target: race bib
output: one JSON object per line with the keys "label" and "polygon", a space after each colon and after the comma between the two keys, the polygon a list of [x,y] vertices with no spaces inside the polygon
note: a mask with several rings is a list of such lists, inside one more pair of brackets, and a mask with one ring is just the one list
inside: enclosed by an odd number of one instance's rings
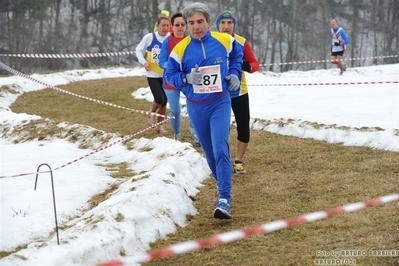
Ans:
{"label": "race bib", "polygon": [[154,63],[158,64],[160,57],[160,53],[161,49],[159,48],[152,48],[151,53],[151,62]]}
{"label": "race bib", "polygon": [[193,85],[194,91],[194,93],[202,93],[200,94],[208,93],[221,92],[223,91],[222,84],[220,69],[220,65],[212,65],[214,66],[209,66],[199,67],[199,71],[203,74],[202,79],[202,84],[200,85]]}

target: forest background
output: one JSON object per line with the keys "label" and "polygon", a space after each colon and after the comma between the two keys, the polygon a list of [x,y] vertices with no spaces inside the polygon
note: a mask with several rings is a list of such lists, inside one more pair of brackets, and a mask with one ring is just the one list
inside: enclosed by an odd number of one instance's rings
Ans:
{"label": "forest background", "polygon": [[[137,59],[133,52],[136,46],[145,34],[153,30],[154,24],[162,9],[168,9],[172,13],[180,11],[186,6],[195,1],[171,0],[162,1],[154,0],[0,0],[0,58],[2,62],[25,73],[74,69],[101,66],[139,66]],[[330,20],[336,17],[350,39],[344,58],[357,58],[399,55],[399,1],[395,0],[242,0],[235,1],[227,0],[212,1],[203,0],[211,9],[211,31],[216,29],[215,21],[218,13],[225,9],[229,9],[236,15],[237,25],[236,32],[246,38],[250,43],[260,63],[265,64],[262,69],[277,72],[293,70],[311,70],[332,67],[328,61],[330,54]],[[33,59],[5,56],[9,54],[72,54],[105,53],[111,52],[129,52],[125,55],[56,59]],[[368,60],[351,60],[346,64],[352,67],[395,63],[399,62],[398,57]],[[323,62],[316,62],[304,64],[277,64],[285,62],[311,61],[312,60],[328,60]],[[7,74],[6,70],[0,69],[0,74]]]}

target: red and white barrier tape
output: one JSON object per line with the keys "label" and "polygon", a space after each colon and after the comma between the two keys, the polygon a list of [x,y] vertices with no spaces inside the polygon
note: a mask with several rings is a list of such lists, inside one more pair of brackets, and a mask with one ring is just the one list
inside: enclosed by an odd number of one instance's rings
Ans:
{"label": "red and white barrier tape", "polygon": [[320,211],[307,214],[292,219],[284,220],[280,220],[264,224],[258,227],[241,230],[232,231],[216,235],[209,238],[195,241],[188,241],[172,245],[168,247],[151,251],[134,256],[126,257],[103,263],[97,264],[97,266],[107,266],[128,265],[136,263],[142,263],[169,256],[181,254],[191,251],[200,249],[208,246],[235,241],[254,235],[258,234],[271,232],[297,225],[327,218],[339,214],[357,211],[369,207],[381,204],[399,200],[399,194],[392,194],[364,202],[360,202],[346,205],[326,211]]}
{"label": "red and white barrier tape", "polygon": [[325,60],[314,60],[304,61],[292,62],[274,63],[264,64],[260,64],[260,66],[267,66],[286,65],[297,65],[301,64],[318,63],[330,62],[343,61],[355,61],[359,60],[378,59],[391,58],[395,58],[399,57],[399,55],[392,55],[388,56],[379,56],[371,57],[353,58],[343,59],[337,60],[329,60],[331,59]]}
{"label": "red and white barrier tape", "polygon": [[[164,123],[169,120],[169,118],[165,118],[164,120],[142,130],[130,135],[123,137],[123,138],[112,143],[95,150],[79,158],[69,162],[65,164],[55,168],[52,170],[53,172],[70,165],[81,160],[101,151],[102,151],[115,145],[115,144],[123,142],[137,135],[142,133],[151,128],[153,128]],[[51,171],[47,170],[46,171],[36,172],[26,173],[14,175],[6,176],[7,175],[1,176],[0,175],[0,179],[5,178],[21,177],[24,176],[40,174],[44,173],[48,173]]]}
{"label": "red and white barrier tape", "polygon": [[10,57],[31,58],[47,58],[51,59],[56,58],[56,59],[63,58],[92,58],[112,56],[126,55],[135,54],[135,52],[133,51],[129,51],[125,52],[116,52],[98,53],[94,53],[74,54],[0,54],[0,57]]}
{"label": "red and white barrier tape", "polygon": [[129,108],[110,103],[105,101],[99,100],[84,96],[64,90],[52,85],[46,83],[36,79],[28,75],[22,73],[8,66],[1,62],[0,61],[0,66],[2,67],[9,72],[13,74],[24,78],[40,84],[51,88],[57,91],[74,96],[80,98],[98,103],[105,105],[135,112],[148,115],[150,114],[154,115],[158,117],[164,117],[166,116],[162,115],[155,113],[149,113],[151,112],[135,109]]}
{"label": "red and white barrier tape", "polygon": [[[166,118],[164,120],[154,125],[155,126],[162,124],[169,120],[166,116],[160,115],[156,113],[151,113],[147,111],[140,110],[124,107],[103,101],[94,99],[84,96],[79,95],[59,88],[54,86],[38,80],[32,77],[22,73],[0,62],[0,66],[2,67],[11,73],[15,75],[20,76],[27,79],[56,90],[76,97],[88,100],[102,104],[122,109],[136,112],[149,115],[150,114],[157,116],[161,116]],[[52,171],[55,171],[66,166],[78,161],[106,148],[110,147],[119,142],[130,138],[147,130],[152,127],[148,127],[132,135],[130,135],[114,143],[101,148],[82,157],[56,168]],[[50,171],[42,171],[44,172],[39,172],[25,173],[16,175],[8,176],[0,176],[0,178],[15,177],[20,177],[30,175],[35,175],[39,173],[47,173]]]}
{"label": "red and white barrier tape", "polygon": [[377,82],[335,82],[317,83],[313,83],[293,84],[248,84],[248,86],[274,86],[272,87],[279,86],[316,86],[321,85],[325,86],[336,85],[355,85],[380,84],[395,84],[399,83],[399,81],[379,81]]}
{"label": "red and white barrier tape", "polygon": [[[8,57],[31,58],[44,58],[48,59],[57,58],[55,59],[64,58],[94,58],[112,56],[126,55],[135,54],[135,51],[129,51],[125,52],[118,52],[96,53],[72,54],[0,54],[0,57]],[[267,63],[260,64],[260,66],[267,66],[290,65],[294,65],[314,63],[319,63],[339,61],[350,61],[363,60],[376,59],[395,58],[399,57],[399,55],[391,55],[387,56],[378,56],[370,57],[352,58],[337,60],[313,60],[293,62],[273,63],[265,64]]]}
{"label": "red and white barrier tape", "polygon": [[[102,104],[111,106],[140,113],[149,115],[150,113],[147,111],[138,110],[120,106],[110,103],[103,101],[90,98],[66,91],[51,85],[35,79],[12,68],[0,62],[0,66],[2,67],[11,73],[25,78],[38,83],[44,85],[61,92],[74,96]],[[399,83],[399,81],[384,81],[386,82],[380,81],[382,82],[342,82],[320,83],[314,83],[292,84],[248,84],[248,86],[307,86],[328,85],[354,85],[377,84],[384,84]],[[161,115],[157,114],[153,114],[157,116],[163,116]]]}

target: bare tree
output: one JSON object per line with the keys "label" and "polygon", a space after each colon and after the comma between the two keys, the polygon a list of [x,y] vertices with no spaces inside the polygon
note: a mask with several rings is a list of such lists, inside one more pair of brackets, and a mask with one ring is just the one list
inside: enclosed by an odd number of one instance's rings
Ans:
{"label": "bare tree", "polygon": [[[330,67],[329,62],[308,64],[286,64],[274,67],[278,63],[329,58],[329,23],[332,18],[338,18],[350,39],[347,53],[347,57],[390,55],[399,54],[399,1],[395,0],[238,0],[203,0],[211,9],[212,30],[216,27],[215,21],[216,15],[224,9],[228,9],[234,12],[238,26],[237,33],[248,39],[260,63],[271,63],[269,71],[287,71],[293,69],[304,70]],[[181,10],[195,0],[82,0],[45,0],[37,1],[15,0],[0,0],[0,53],[90,53],[133,50],[144,35],[152,31],[162,8],[166,8],[173,13]],[[23,71],[35,71],[49,69],[74,68],[113,64],[135,65],[137,60],[134,55],[102,58],[58,59],[29,59],[10,57],[1,58],[5,62]],[[381,60],[367,61],[352,61],[352,66],[360,66],[373,63],[398,63],[398,58]]]}

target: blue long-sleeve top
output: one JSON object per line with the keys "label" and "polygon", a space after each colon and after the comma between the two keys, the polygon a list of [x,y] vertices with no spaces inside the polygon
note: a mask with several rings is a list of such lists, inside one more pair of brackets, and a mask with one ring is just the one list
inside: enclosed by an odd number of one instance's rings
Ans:
{"label": "blue long-sleeve top", "polygon": [[196,39],[189,36],[184,39],[175,46],[170,55],[164,75],[168,83],[174,87],[180,89],[186,96],[188,100],[199,102],[207,101],[215,97],[215,93],[195,93],[192,84],[187,84],[182,81],[187,74],[191,73],[196,64],[200,67],[205,66],[212,66],[219,65],[223,91],[227,90],[229,84],[224,78],[230,74],[234,74],[239,78],[241,78],[243,52],[241,45],[238,44],[233,37],[228,34],[208,31],[207,34],[200,39]]}
{"label": "blue long-sleeve top", "polygon": [[[171,52],[176,45],[178,43],[186,37],[186,35],[180,38],[176,37],[172,34],[171,33],[162,43],[162,44],[159,61],[159,67],[166,70],[167,66],[168,59],[169,57]],[[164,77],[163,82],[164,89],[168,90],[170,89],[174,90],[177,88],[175,88],[168,83]]]}

